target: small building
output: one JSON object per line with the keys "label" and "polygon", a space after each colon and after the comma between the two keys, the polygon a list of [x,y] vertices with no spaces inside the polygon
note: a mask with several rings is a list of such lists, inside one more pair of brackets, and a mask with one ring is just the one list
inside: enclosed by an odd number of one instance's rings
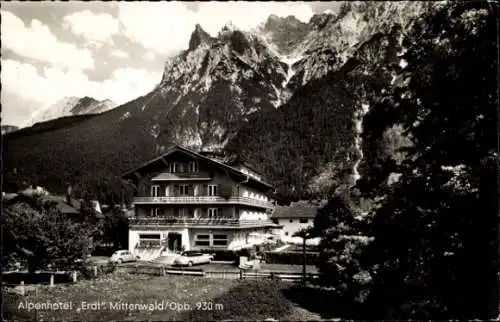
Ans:
{"label": "small building", "polygon": [[[181,250],[235,250],[250,246],[252,233],[267,233],[276,226],[269,218],[274,206],[270,196],[275,189],[253,170],[245,168],[242,164],[227,164],[223,158],[206,152],[198,152],[175,145],[166,153],[124,174],[123,178],[133,183],[137,189],[133,204],[135,209],[134,216],[129,218],[129,251],[151,258]],[[147,253],[142,249],[149,249]]]}
{"label": "small building", "polygon": [[[50,195],[47,191],[40,187],[32,188],[31,187],[17,193],[2,194],[2,199],[4,203],[9,204],[20,202],[33,195],[38,195],[44,203],[50,202],[55,204],[56,208],[63,214],[70,216],[68,217],[79,215],[83,203],[83,199],[76,199],[71,196],[71,194],[63,195]],[[92,199],[91,206],[95,211],[97,218],[102,218],[102,213],[98,201]]]}
{"label": "small building", "polygon": [[[300,201],[298,202],[293,202],[288,206],[277,206],[272,214],[271,218],[274,222],[282,227],[280,231],[280,238],[283,242],[290,243],[302,243],[302,238],[298,237],[293,237],[294,234],[302,229],[312,227],[317,213],[318,209],[325,205],[325,202]],[[317,238],[306,241],[309,244],[317,244],[320,240]]]}

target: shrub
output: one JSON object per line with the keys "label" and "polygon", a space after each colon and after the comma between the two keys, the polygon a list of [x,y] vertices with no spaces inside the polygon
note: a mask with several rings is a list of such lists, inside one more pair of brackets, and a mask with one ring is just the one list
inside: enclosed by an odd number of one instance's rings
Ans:
{"label": "shrub", "polygon": [[[303,264],[303,252],[264,252],[264,258],[265,262],[271,264],[281,264],[298,265]],[[319,254],[315,252],[306,252],[306,265],[316,265],[319,257]]]}
{"label": "shrub", "polygon": [[292,309],[292,305],[285,297],[282,292],[282,283],[277,281],[267,280],[252,281],[246,280],[224,294],[217,298],[213,299],[213,303],[219,303],[223,305],[223,310],[217,310],[206,311],[198,310],[194,310],[188,313],[182,320],[197,321],[230,320],[263,320],[269,318],[278,319],[290,313]]}
{"label": "shrub", "polygon": [[100,275],[107,274],[111,274],[115,272],[116,268],[116,264],[110,262],[104,265],[96,265],[97,267],[97,276],[95,276],[94,265],[82,265],[82,266],[79,270],[80,276],[81,276],[86,279],[91,279],[95,278]]}

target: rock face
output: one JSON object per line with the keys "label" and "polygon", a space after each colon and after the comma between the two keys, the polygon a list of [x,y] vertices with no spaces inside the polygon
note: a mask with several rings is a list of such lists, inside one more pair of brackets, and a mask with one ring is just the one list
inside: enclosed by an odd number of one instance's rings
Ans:
{"label": "rock face", "polygon": [[[122,171],[159,154],[173,143],[196,149],[224,148],[233,153],[243,155],[254,163],[263,165],[265,175],[276,181],[287,180],[282,184],[289,189],[305,189],[313,178],[321,175],[319,171],[332,161],[337,150],[346,151],[343,159],[352,169],[361,153],[355,151],[362,143],[355,140],[360,131],[356,119],[372,97],[392,80],[384,67],[397,60],[402,35],[416,17],[436,6],[436,2],[357,2],[345,4],[337,14],[326,13],[313,16],[307,24],[291,16],[284,18],[273,16],[254,30],[246,32],[228,24],[214,37],[205,32],[200,25],[196,26],[185,51],[165,62],[162,79],[150,93],[95,117],[32,136],[14,137],[6,142],[8,166],[20,168],[25,167],[26,173],[35,173],[40,183],[51,181],[55,171],[64,164],[68,178],[81,177],[90,171],[118,175]],[[92,98],[73,99],[59,103],[50,113],[69,115],[104,111]],[[285,154],[302,161],[283,166],[279,156],[286,150],[296,151]],[[64,146],[58,145],[57,162],[51,163],[46,160],[56,154],[48,142],[65,142]],[[26,162],[29,158],[45,163],[41,174],[35,164]],[[289,173],[304,173],[291,181]]]}
{"label": "rock face", "polygon": [[93,98],[89,97],[77,98],[79,97],[65,97],[53,105],[45,109],[36,111],[24,126],[30,126],[34,124],[51,120],[66,116],[90,114],[96,114],[104,112],[113,108],[117,105],[110,100],[105,100],[99,101]]}

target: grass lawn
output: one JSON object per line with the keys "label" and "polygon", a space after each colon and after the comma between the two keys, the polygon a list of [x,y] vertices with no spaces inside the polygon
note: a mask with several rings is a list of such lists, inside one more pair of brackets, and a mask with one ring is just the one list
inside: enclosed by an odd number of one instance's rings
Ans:
{"label": "grass lawn", "polygon": [[[4,298],[2,310],[7,320],[84,320],[88,321],[131,320],[221,320],[225,319],[242,320],[259,320],[270,318],[285,320],[317,320],[319,316],[299,306],[293,296],[284,296],[288,292],[295,293],[291,284],[267,280],[224,280],[177,276],[159,277],[139,275],[118,275],[114,274],[88,281],[82,281],[72,285],[57,285],[52,288],[45,286],[38,286],[37,292],[23,297],[16,294],[3,294]],[[73,304],[70,310],[29,310],[19,307],[20,303],[46,303],[65,302]],[[151,305],[156,303],[156,307],[128,310],[124,306],[112,308],[111,303],[125,303]],[[98,307],[83,309],[82,302],[102,304]],[[160,307],[163,302],[164,308]]]}

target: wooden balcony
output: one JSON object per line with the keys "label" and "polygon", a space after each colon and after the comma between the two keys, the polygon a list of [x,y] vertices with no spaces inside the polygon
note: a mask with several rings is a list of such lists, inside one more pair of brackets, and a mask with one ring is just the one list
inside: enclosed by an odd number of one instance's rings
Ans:
{"label": "wooden balcony", "polygon": [[144,226],[151,227],[167,226],[172,227],[192,227],[215,228],[226,228],[230,227],[239,228],[262,227],[273,227],[277,225],[270,220],[241,220],[232,218],[214,217],[216,218],[206,217],[197,218],[177,217],[133,217],[128,219],[131,226],[139,226],[144,229]]}
{"label": "wooden balcony", "polygon": [[225,198],[218,196],[177,196],[173,197],[134,197],[134,204],[159,204],[192,205],[246,205],[258,207],[271,209],[274,207],[272,203],[265,201],[250,198],[246,197],[235,197]]}

